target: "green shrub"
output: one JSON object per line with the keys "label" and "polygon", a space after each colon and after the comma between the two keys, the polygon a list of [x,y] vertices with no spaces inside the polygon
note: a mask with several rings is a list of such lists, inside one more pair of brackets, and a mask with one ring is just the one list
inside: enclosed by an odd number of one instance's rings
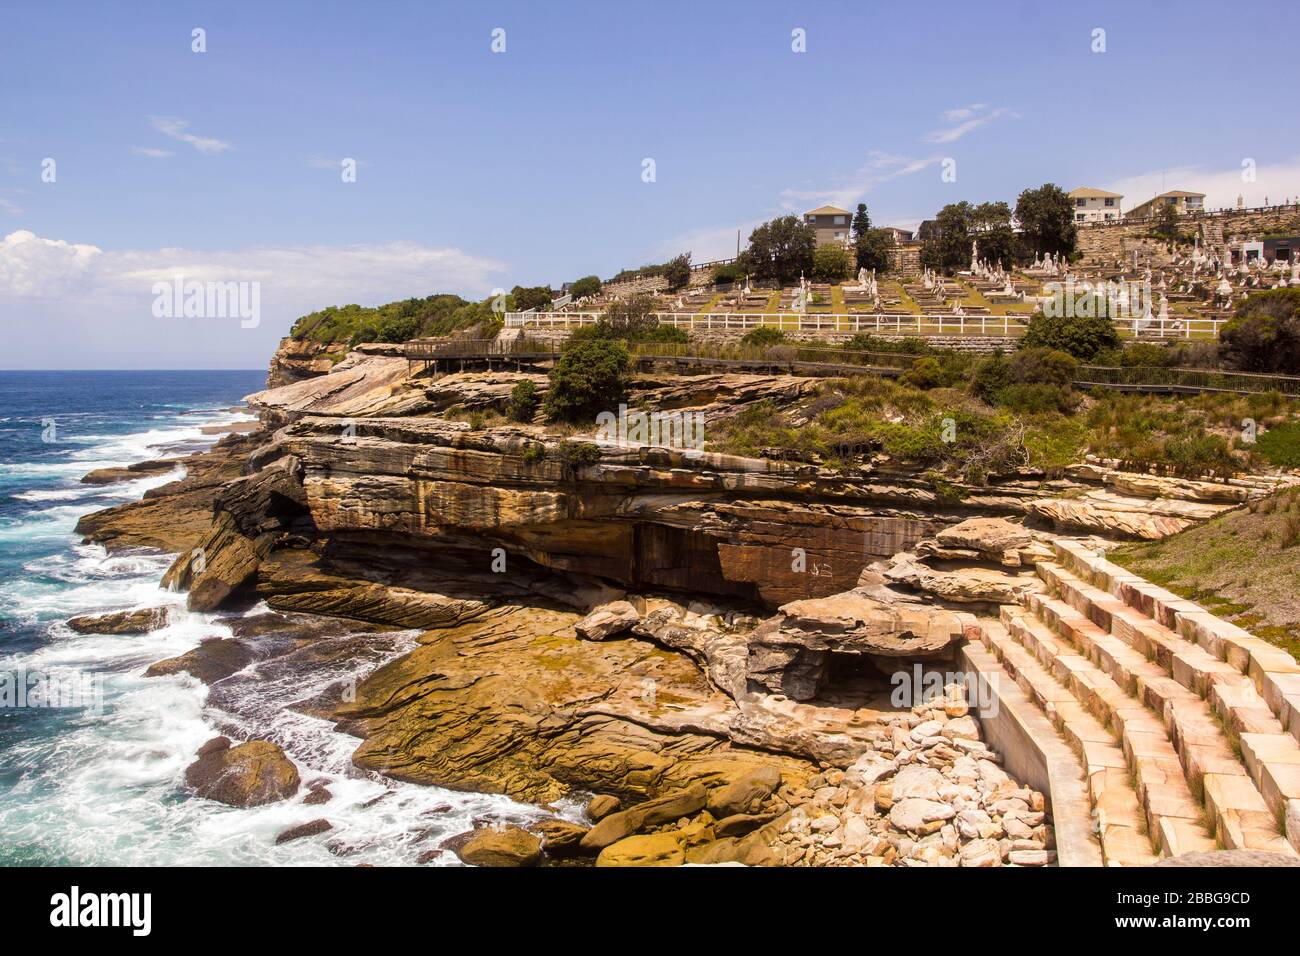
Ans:
{"label": "green shrub", "polygon": [[1284,288],[1251,293],[1245,302],[1239,304],[1233,318],[1221,328],[1221,354],[1233,368],[1254,372],[1294,373],[1300,369],[1300,288]]}
{"label": "green shrub", "polygon": [[550,387],[545,404],[546,415],[552,420],[572,422],[590,420],[600,411],[616,407],[626,394],[630,364],[627,350],[621,342],[605,339],[569,343],[549,374]]}
{"label": "green shrub", "polygon": [[1171,367],[1179,363],[1179,353],[1170,347],[1154,343],[1134,342],[1126,345],[1118,354],[1118,364],[1127,367]]}
{"label": "green shrub", "polygon": [[762,347],[780,344],[784,342],[786,338],[785,332],[774,326],[761,325],[744,333],[741,339],[742,344]]}
{"label": "green shrub", "polygon": [[1077,363],[1068,353],[1045,348],[1027,348],[1005,356],[997,354],[978,361],[971,377],[971,392],[990,405],[1000,405],[1025,413],[1037,413],[1051,410],[1068,411],[1075,405],[1071,385],[1077,370]]}
{"label": "green shrub", "polygon": [[513,387],[509,398],[506,404],[506,415],[513,421],[524,423],[532,422],[539,401],[536,386],[531,380],[524,380],[519,382]]}
{"label": "green shrub", "polygon": [[1258,436],[1255,448],[1262,457],[1271,464],[1284,468],[1300,468],[1300,422],[1289,422],[1283,425],[1268,429]]}
{"label": "green shrub", "polygon": [[866,333],[857,333],[843,344],[842,348],[848,351],[857,351],[922,355],[929,354],[935,351],[923,338],[911,337],[898,340],[890,340],[878,338]]}
{"label": "green shrub", "polygon": [[575,468],[592,464],[600,460],[601,454],[599,446],[590,442],[564,440],[557,445],[557,452],[560,459],[567,464]]}
{"label": "green shrub", "polygon": [[1118,347],[1120,342],[1117,330],[1111,319],[1104,317],[1074,317],[1052,316],[1039,313],[1034,315],[1018,346],[1022,349],[1033,348],[1043,348],[1065,352],[1082,362],[1093,362],[1104,351]]}
{"label": "green shrub", "polygon": [[742,264],[738,262],[731,262],[716,266],[713,271],[713,280],[715,284],[724,284],[742,281],[745,277],[746,273]]}
{"label": "green shrub", "polygon": [[1179,473],[1193,475],[1209,473],[1222,476],[1229,476],[1239,471],[1239,464],[1227,440],[1222,435],[1202,433],[1189,435],[1180,435],[1172,437],[1165,442],[1161,455],[1162,460],[1170,465]]}
{"label": "green shrub", "polygon": [[927,390],[952,384],[947,381],[942,367],[937,358],[925,356],[916,360],[911,366],[899,379],[902,383],[918,389]]}
{"label": "green shrub", "polygon": [[816,247],[813,256],[812,279],[815,281],[829,283],[839,283],[848,275],[852,262],[848,250],[841,246],[833,244],[826,244]]}

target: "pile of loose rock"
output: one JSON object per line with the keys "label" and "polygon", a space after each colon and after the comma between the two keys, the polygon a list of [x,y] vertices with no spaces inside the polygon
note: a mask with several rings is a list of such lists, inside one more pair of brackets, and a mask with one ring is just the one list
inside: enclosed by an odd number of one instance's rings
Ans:
{"label": "pile of loose rock", "polygon": [[833,770],[810,779],[804,802],[792,809],[772,852],[785,865],[952,866],[1047,865],[1055,860],[1053,835],[1042,794],[1019,785],[1000,767],[1000,758],[979,739],[978,724],[970,714],[960,687],[952,684],[944,698],[912,708],[912,712],[881,718],[892,726],[889,745],[866,754],[845,771]]}

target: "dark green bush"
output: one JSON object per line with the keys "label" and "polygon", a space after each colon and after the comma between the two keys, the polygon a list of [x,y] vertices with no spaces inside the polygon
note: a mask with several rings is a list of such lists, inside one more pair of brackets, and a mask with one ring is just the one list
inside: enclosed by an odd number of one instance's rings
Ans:
{"label": "dark green bush", "polygon": [[1221,353],[1230,366],[1244,371],[1289,374],[1300,374],[1300,288],[1284,288],[1253,293],[1237,307],[1234,317],[1221,329]]}
{"label": "dark green bush", "polygon": [[532,421],[539,401],[536,386],[531,380],[524,380],[519,382],[513,387],[509,398],[506,404],[506,415],[512,420],[523,423],[528,423]]}
{"label": "dark green bush", "polygon": [[774,326],[761,325],[744,333],[741,339],[742,344],[762,347],[780,344],[784,342],[786,338],[785,332]]}
{"label": "dark green bush", "polygon": [[1113,322],[1108,317],[1058,317],[1038,313],[1032,319],[1019,344],[1020,349],[1043,348],[1064,352],[1083,362],[1094,362],[1103,351],[1119,347],[1119,335]]}
{"label": "dark green bush", "polygon": [[613,410],[626,395],[629,371],[629,357],[626,347],[620,342],[606,338],[568,344],[549,374],[550,387],[545,404],[546,415],[553,421],[590,421],[600,410]]}
{"label": "dark green bush", "polygon": [[560,459],[572,467],[580,467],[596,463],[601,457],[601,452],[599,446],[590,442],[564,440],[557,445],[557,452]]}

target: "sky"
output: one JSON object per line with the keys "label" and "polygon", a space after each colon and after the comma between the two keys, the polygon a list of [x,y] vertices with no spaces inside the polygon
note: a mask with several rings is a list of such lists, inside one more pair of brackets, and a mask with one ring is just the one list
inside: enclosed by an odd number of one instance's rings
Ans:
{"label": "sky", "polygon": [[[481,299],[496,288],[559,283],[592,273],[604,276],[690,250],[696,262],[728,256],[759,221],[821,205],[867,202],[874,224],[912,227],[950,201],[1006,200],[1045,182],[1123,191],[1125,210],[1166,188],[1203,191],[1211,208],[1300,195],[1300,124],[1290,74],[1300,10],[1284,3],[1258,15],[1219,3],[890,2],[817,0],[722,2],[350,2],[282,3],[9,2],[0,34],[0,324],[5,334],[3,368],[260,368],[298,315],[329,305],[370,305],[443,291]],[[163,288],[181,282],[240,282],[245,311],[210,305],[194,316]]]}

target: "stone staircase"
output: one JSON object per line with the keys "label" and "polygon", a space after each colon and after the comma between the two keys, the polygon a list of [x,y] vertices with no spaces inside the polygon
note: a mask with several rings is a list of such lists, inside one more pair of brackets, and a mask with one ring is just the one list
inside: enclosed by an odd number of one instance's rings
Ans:
{"label": "stone staircase", "polygon": [[1123,570],[1076,540],[1058,539],[1052,543],[1052,557],[1035,562],[1044,590],[1027,594],[1020,605],[1003,605],[999,620],[980,619],[980,640],[1027,696],[1040,708],[1083,763],[1096,832],[1109,865],[1148,865],[1160,857],[1213,849],[1261,850],[1293,855],[1300,851],[1300,666],[1288,653],[1210,614],[1200,607]]}

